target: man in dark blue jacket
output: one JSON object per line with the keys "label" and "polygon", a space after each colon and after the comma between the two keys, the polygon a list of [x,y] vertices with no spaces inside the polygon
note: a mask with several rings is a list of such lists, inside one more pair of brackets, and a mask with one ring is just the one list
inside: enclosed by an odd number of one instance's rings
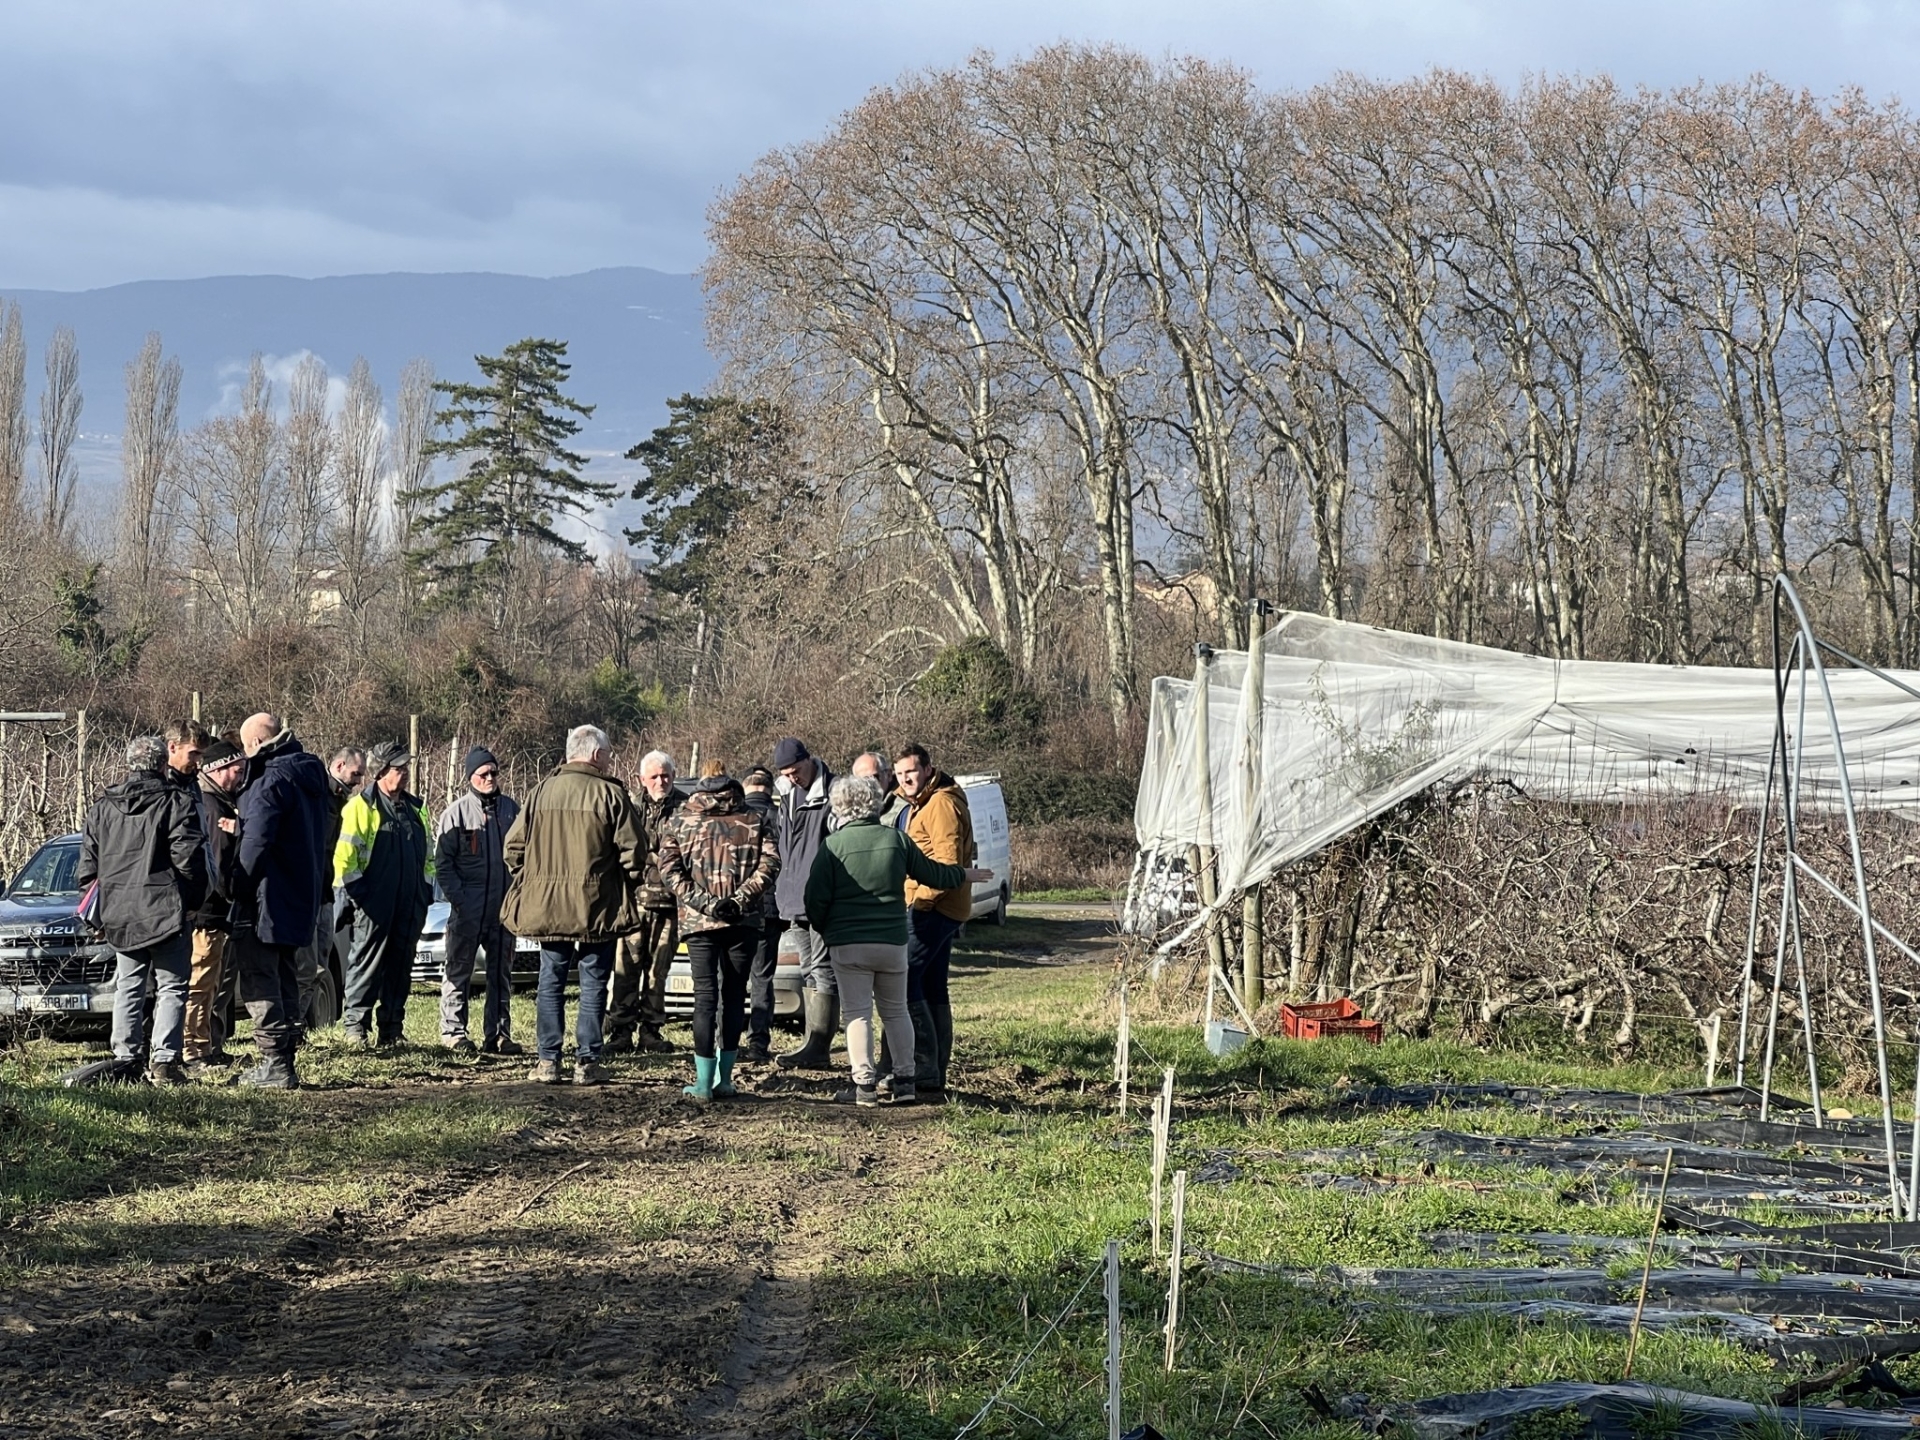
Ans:
{"label": "man in dark blue jacket", "polygon": [[261,1064],[241,1078],[243,1084],[287,1090],[298,1087],[292,1059],[298,1036],[299,996],[295,951],[313,940],[321,901],[321,862],[330,811],[327,771],[318,758],[307,752],[277,715],[260,712],[241,726],[242,745],[249,760],[248,780],[239,800],[234,910],[230,943],[238,965],[239,995],[252,1021]]}

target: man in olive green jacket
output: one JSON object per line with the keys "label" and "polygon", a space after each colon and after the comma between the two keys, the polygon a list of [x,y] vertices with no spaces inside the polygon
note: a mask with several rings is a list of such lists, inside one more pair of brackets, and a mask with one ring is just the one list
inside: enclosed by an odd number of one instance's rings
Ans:
{"label": "man in olive green jacket", "polygon": [[541,962],[536,1003],[537,1062],[531,1076],[538,1083],[558,1083],[564,1034],[564,990],[571,967],[578,965],[580,990],[574,1082],[599,1085],[606,1077],[599,1061],[616,938],[637,926],[637,893],[648,877],[648,849],[636,808],[624,784],[609,773],[610,747],[605,733],[593,726],[580,726],[567,735],[565,763],[530,793],[503,843],[503,859],[511,877],[500,920],[512,934],[541,942]]}

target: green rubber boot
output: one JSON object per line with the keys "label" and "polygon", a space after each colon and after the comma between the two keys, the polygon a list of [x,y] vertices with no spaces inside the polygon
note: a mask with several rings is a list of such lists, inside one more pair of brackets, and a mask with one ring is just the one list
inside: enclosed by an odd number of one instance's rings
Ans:
{"label": "green rubber boot", "polygon": [[695,1055],[694,1060],[696,1075],[694,1083],[683,1088],[683,1095],[705,1104],[713,1098],[717,1061],[710,1057],[702,1057]]}
{"label": "green rubber boot", "polygon": [[718,1078],[712,1089],[712,1093],[715,1098],[734,1098],[738,1093],[732,1082],[732,1075],[738,1053],[737,1049],[720,1052],[718,1058]]}

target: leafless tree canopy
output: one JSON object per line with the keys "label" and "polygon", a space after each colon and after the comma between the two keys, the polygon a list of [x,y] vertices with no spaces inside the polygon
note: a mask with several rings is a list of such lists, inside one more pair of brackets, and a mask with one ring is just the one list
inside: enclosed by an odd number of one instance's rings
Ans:
{"label": "leafless tree canopy", "polygon": [[1008,65],[988,57],[879,90],[817,142],[768,155],[714,207],[711,331],[736,386],[803,407],[839,437],[848,480],[866,486],[862,522],[911,532],[942,624],[988,634],[1028,667],[1072,612],[1051,597],[1080,590],[1098,601],[1109,705],[1123,715],[1136,693],[1141,568],[1179,578],[1210,631],[1244,643],[1244,597],[1563,656],[1663,661],[1754,659],[1767,578],[1791,568],[1833,595],[1841,627],[1874,657],[1911,664],[1920,652],[1914,585],[1920,468],[1920,139],[1908,114],[1849,93],[1827,102],[1770,82],[1632,93],[1607,80],[1540,79],[1514,91],[1451,73],[1395,84],[1348,77],[1303,93],[1264,93],[1241,71],[1195,60],[1153,62],[1121,50],[1060,47]]}
{"label": "leafless tree canopy", "polygon": [[27,350],[20,310],[15,302],[0,303],[0,520],[12,521],[17,515],[25,490],[28,419],[26,382]]}

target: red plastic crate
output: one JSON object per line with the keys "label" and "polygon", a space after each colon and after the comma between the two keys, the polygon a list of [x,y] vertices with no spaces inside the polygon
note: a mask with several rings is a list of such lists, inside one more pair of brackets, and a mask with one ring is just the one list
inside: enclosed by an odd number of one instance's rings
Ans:
{"label": "red plastic crate", "polygon": [[1341,1019],[1337,1020],[1309,1020],[1302,1023],[1300,1039],[1320,1039],[1342,1037],[1356,1038],[1370,1044],[1379,1045],[1383,1040],[1384,1027],[1381,1021],[1362,1019]]}
{"label": "red plastic crate", "polygon": [[1330,1002],[1292,1004],[1283,1003],[1280,1010],[1282,1035],[1295,1038],[1316,1038],[1320,1032],[1316,1027],[1310,1034],[1304,1027],[1330,1021],[1336,1022],[1351,1021],[1361,1018],[1361,1008],[1347,996]]}

